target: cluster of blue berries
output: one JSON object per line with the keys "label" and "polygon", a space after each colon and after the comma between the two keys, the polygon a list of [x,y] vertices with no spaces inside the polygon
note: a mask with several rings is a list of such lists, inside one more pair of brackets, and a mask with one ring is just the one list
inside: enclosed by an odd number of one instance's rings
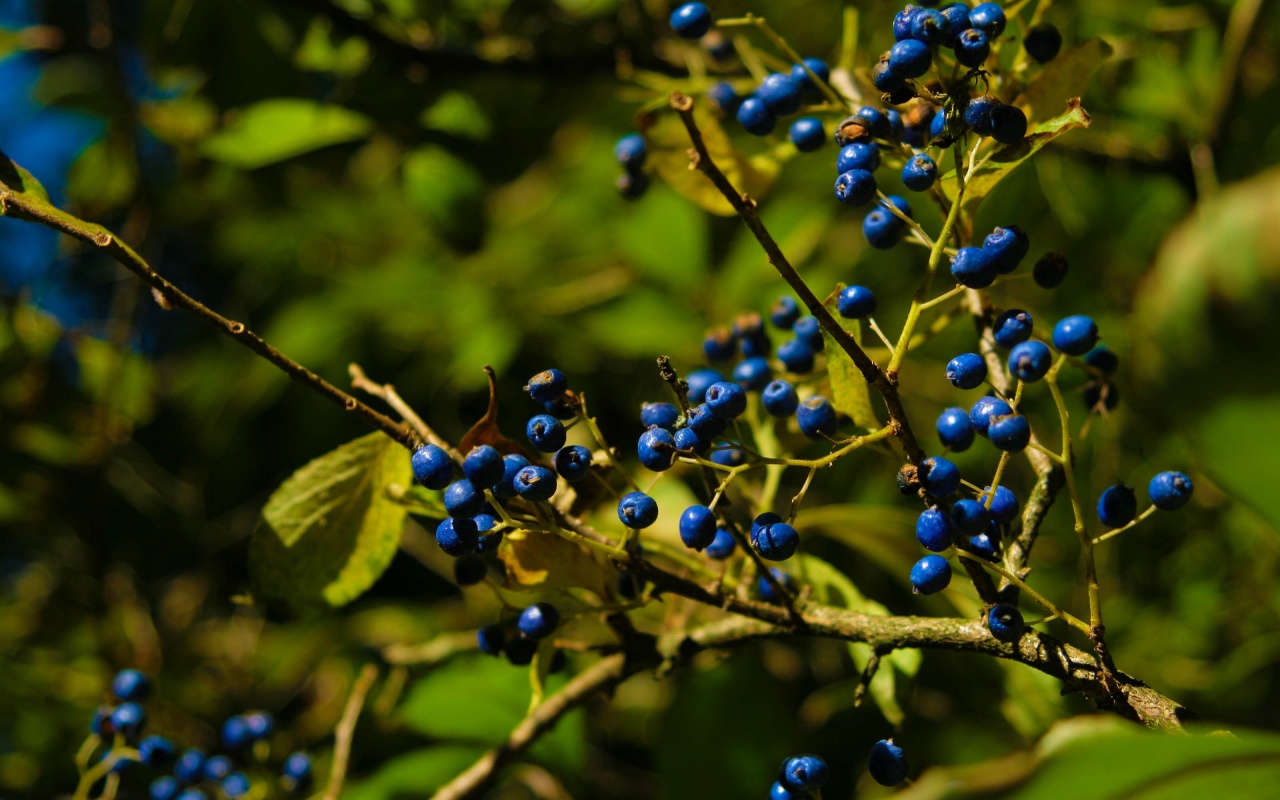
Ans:
{"label": "cluster of blue berries", "polygon": [[[561,624],[561,614],[555,606],[546,602],[538,602],[523,609],[515,618],[481,627],[477,632],[477,642],[479,650],[486,655],[495,656],[504,655],[511,664],[521,667],[530,664],[538,650],[540,643],[549,638]],[[549,672],[554,673],[561,671],[567,662],[563,650],[553,650]]]}
{"label": "cluster of blue berries", "polygon": [[[222,726],[221,739],[226,753],[209,756],[198,748],[190,748],[179,754],[170,740],[159,735],[141,736],[148,720],[143,705],[151,694],[151,682],[141,671],[126,668],[112,680],[112,692],[117,704],[98,708],[90,725],[93,742],[107,741],[111,745],[100,762],[109,766],[109,772],[122,775],[139,765],[170,771],[154,778],[149,785],[148,796],[152,800],[207,800],[211,796],[235,800],[249,796],[255,787],[246,772],[237,769],[237,759],[243,767],[264,761],[270,753],[266,741],[275,726],[272,716],[264,712],[249,712],[229,717]],[[311,788],[312,764],[309,755],[297,751],[286,758],[279,777],[280,784],[286,791],[301,795]]]}

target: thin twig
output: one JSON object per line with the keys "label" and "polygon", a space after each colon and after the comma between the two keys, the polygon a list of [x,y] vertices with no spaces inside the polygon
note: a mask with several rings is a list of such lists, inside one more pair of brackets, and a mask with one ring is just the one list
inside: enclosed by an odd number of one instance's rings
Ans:
{"label": "thin twig", "polygon": [[358,363],[350,363],[347,368],[352,381],[352,387],[381,399],[390,407],[412,428],[423,441],[446,450],[455,461],[461,461],[461,456],[421,418],[411,406],[399,396],[392,384],[381,384],[371,380]]}
{"label": "thin twig", "polygon": [[365,700],[378,674],[377,666],[370,664],[366,664],[355,681],[341,718],[335,730],[335,745],[333,759],[328,786],[323,796],[324,800],[338,800],[343,787],[356,725]]}

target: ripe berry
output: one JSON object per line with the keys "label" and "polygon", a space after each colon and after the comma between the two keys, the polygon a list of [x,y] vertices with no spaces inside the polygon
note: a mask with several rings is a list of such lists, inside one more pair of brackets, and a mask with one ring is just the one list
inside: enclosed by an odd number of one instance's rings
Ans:
{"label": "ripe berry", "polygon": [[961,247],[952,258],[950,268],[953,276],[959,284],[976,289],[985,288],[993,283],[998,275],[995,260],[989,252],[980,247]]}
{"label": "ripe berry", "polygon": [[504,651],[508,662],[514,666],[528,666],[537,652],[538,644],[535,640],[523,635],[517,635],[504,644]]}
{"label": "ripe berry", "polygon": [[99,706],[95,711],[90,723],[90,731],[95,735],[102,737],[110,737],[114,732],[110,719],[113,708],[109,706]]}
{"label": "ripe berry", "polygon": [[461,587],[473,586],[483,581],[487,572],[487,567],[482,559],[472,556],[465,556],[454,561],[454,567],[453,571],[456,584]]}
{"label": "ripe berry", "polygon": [[878,741],[873,747],[870,754],[868,766],[869,772],[876,782],[884,786],[894,786],[904,781],[907,776],[907,764],[903,749],[894,743],[892,739]]}
{"label": "ripe berry", "polygon": [[901,174],[902,181],[907,188],[913,191],[926,191],[934,184],[938,171],[936,163],[930,156],[924,153],[918,153],[906,161]]}
{"label": "ripe berry", "polygon": [[769,800],[799,800],[798,796],[790,790],[780,781],[775,781],[770,788]]}
{"label": "ripe berry", "polygon": [[816,317],[804,317],[796,322],[793,328],[794,336],[807,342],[815,353],[822,352],[824,348],[824,341],[820,324]]}
{"label": "ripe berry", "polygon": [[1025,628],[1024,620],[1020,611],[1011,604],[1000,604],[991,608],[987,615],[988,627],[993,637],[1002,642],[1011,643],[1020,639]]}
{"label": "ripe berry", "polygon": [[964,409],[957,407],[952,407],[944,410],[940,415],[936,423],[936,428],[940,439],[943,445],[956,452],[963,452],[970,447],[974,439],[973,429],[967,413]]}
{"label": "ripe berry", "polygon": [[1024,112],[1015,106],[1005,104],[992,109],[990,116],[991,136],[997,141],[1003,144],[1015,144],[1021,141],[1025,137],[1028,126],[1028,121]]}
{"label": "ripe berry", "polygon": [[[1008,524],[1016,518],[1019,510],[1019,502],[1015,493],[1005,486],[1001,485],[996,489],[994,497],[989,505],[989,509],[992,519],[1001,524]],[[988,485],[978,499],[985,504],[992,491]]]}
{"label": "ripe berry", "polygon": [[622,137],[615,146],[615,156],[622,167],[629,172],[638,172],[643,166],[647,157],[647,150],[645,141],[643,136],[637,133],[632,133]]}
{"label": "ripe berry", "polygon": [[658,427],[673,430],[677,423],[680,413],[678,407],[671,403],[652,402],[641,404],[640,421],[645,428]]}
{"label": "ripe berry", "polygon": [[1110,487],[1103,491],[1099,497],[1097,504],[1097,514],[1100,521],[1105,525],[1112,528],[1122,527],[1132,521],[1137,513],[1137,502],[1135,493],[1133,489],[1121,483]]}
{"label": "ripe berry", "polygon": [[783,73],[772,73],[763,80],[757,90],[756,97],[763,102],[765,106],[772,115],[783,116],[796,112],[799,108],[802,100],[802,85],[789,74]]}
{"label": "ripe berry", "polygon": [[673,11],[669,19],[672,29],[682,38],[694,40],[699,39],[708,32],[712,23],[711,11],[703,2],[690,2],[680,6]]}
{"label": "ripe berry", "polygon": [[1008,452],[1020,452],[1028,446],[1031,434],[1030,424],[1026,417],[1020,414],[1010,414],[1000,417],[992,417],[989,425],[988,434],[991,441],[998,449]]}
{"label": "ripe berry", "polygon": [[[727,420],[714,414],[707,404],[703,403],[690,409],[688,413],[686,422],[688,429],[693,430],[704,442],[710,442],[723,433],[727,428],[728,424]],[[709,389],[707,395],[709,398],[711,393]]]}
{"label": "ripe berry", "polygon": [[445,488],[453,479],[453,463],[448,454],[441,448],[435,445],[429,444],[416,450],[411,457],[411,463],[414,480],[421,485],[429,489],[436,490]]}
{"label": "ripe berry", "polygon": [[947,117],[946,113],[936,113],[930,120],[928,128],[928,139],[931,140],[942,137],[947,127]]}
{"label": "ripe berry", "polygon": [[980,501],[969,499],[962,499],[955,502],[952,507],[950,517],[953,526],[958,533],[964,536],[973,536],[986,530],[991,520],[990,512]]}
{"label": "ripe berry", "polygon": [[717,527],[713,541],[705,549],[705,554],[715,560],[725,560],[732,556],[736,549],[736,541],[731,531],[723,527]]}
{"label": "ripe berry", "polygon": [[873,172],[879,167],[881,160],[880,150],[875,144],[866,142],[855,142],[842,147],[837,156],[836,167],[838,175],[856,169]]}
{"label": "ripe berry", "polygon": [[797,410],[797,421],[802,432],[810,438],[819,439],[832,437],[836,433],[837,423],[835,410],[827,399],[821,396],[815,395],[801,402]]}
{"label": "ripe berry", "polygon": [[923,10],[915,5],[908,5],[895,15],[892,25],[895,41],[900,41],[912,38],[912,23],[916,14]]}
{"label": "ripe berry", "polygon": [[962,540],[958,545],[967,551],[994,563],[999,560],[999,553],[996,541],[990,535],[990,527],[987,531],[973,535]]}
{"label": "ripe berry", "polygon": [[1043,64],[1054,59],[1059,52],[1062,44],[1062,35],[1054,25],[1045,23],[1031,28],[1026,34],[1024,40],[1024,47],[1029,55],[1037,62]]}
{"label": "ripe berry", "polygon": [[485,502],[485,495],[472,482],[466,479],[460,479],[450,484],[443,493],[443,502],[447,513],[452,517],[462,517],[469,518],[473,517],[481,511]]}
{"label": "ripe berry", "polygon": [[799,540],[798,532],[791,525],[780,521],[762,527],[757,531],[753,533],[752,543],[761,557],[771,561],[783,561],[789,559],[798,548]]}
{"label": "ripe berry", "polygon": [[477,639],[478,649],[486,655],[497,656],[502,652],[504,641],[504,635],[502,627],[496,624],[490,624],[477,629]]}
{"label": "ripe berry", "polygon": [[1088,352],[1084,358],[1085,365],[1095,372],[1104,377],[1109,377],[1117,371],[1119,366],[1119,360],[1115,353],[1104,345],[1099,345]]}
{"label": "ripe berry", "polygon": [[[775,604],[783,602],[783,598],[776,593],[772,585],[763,574],[757,578],[757,594],[763,602]],[[770,574],[781,587],[788,592],[793,592],[795,582],[791,575],[776,567],[769,569]]]}
{"label": "ripe berry", "polygon": [[640,462],[649,470],[659,472],[669,469],[674,462],[676,449],[674,439],[670,432],[661,428],[651,428],[642,433],[638,441],[637,452]]}
{"label": "ripe berry", "polygon": [[220,781],[232,772],[233,766],[232,761],[227,757],[222,755],[218,755],[209,758],[205,761],[203,773],[206,780],[216,782]]}
{"label": "ripe berry", "polygon": [[204,765],[206,758],[204,752],[195,748],[189,748],[183,752],[175,764],[174,775],[182,784],[189,784],[198,782],[203,778]]}
{"label": "ripe berry", "polygon": [[799,402],[798,396],[792,384],[784,380],[776,379],[765,386],[762,392],[762,403],[766,412],[775,417],[786,417],[796,412]]}
{"label": "ripe berry", "polygon": [[810,97],[818,97],[820,91],[809,74],[811,72],[824,83],[830,82],[830,68],[823,60],[811,57],[803,59],[802,63],[793,65],[791,72],[791,76],[800,83],[805,94]]}
{"label": "ripe berry", "polygon": [[144,702],[149,696],[151,691],[150,681],[145,674],[135,669],[125,669],[115,675],[112,682],[112,691],[117,700],[124,701]]}
{"label": "ripe berry", "polygon": [[1056,253],[1047,253],[1038,260],[1033,268],[1033,277],[1036,283],[1043,288],[1050,289],[1057,288],[1064,280],[1068,271],[1068,263],[1063,255]]}
{"label": "ripe berry", "polygon": [[935,552],[943,552],[951,546],[953,541],[953,527],[947,514],[934,505],[920,514],[915,528],[918,541],[925,549]]}
{"label": "ripe berry", "polygon": [[1043,378],[1052,364],[1052,354],[1048,346],[1039,340],[1028,340],[1015,345],[1010,352],[1008,359],[1008,366],[1011,374],[1019,380],[1029,383],[1037,381]]}
{"label": "ripe berry", "polygon": [[676,449],[681,452],[692,452],[701,454],[709,448],[712,442],[700,436],[692,429],[685,427],[677,430],[674,435],[674,441]]}
{"label": "ripe berry", "polygon": [[761,99],[753,95],[744,99],[739,105],[736,113],[736,117],[746,131],[757,136],[765,136],[771,133],[776,125],[776,118]]}
{"label": "ripe berry", "polygon": [[856,115],[864,120],[869,127],[873,137],[887,140],[891,137],[891,133],[889,120],[884,111],[871,106],[862,106],[857,110]]}
{"label": "ripe berry", "polygon": [[899,242],[905,232],[906,226],[899,218],[884,208],[880,207],[874,209],[864,218],[862,226],[864,237],[871,246],[877,249],[890,249]]}
{"label": "ripe berry", "polygon": [[945,558],[937,555],[927,555],[915,564],[911,570],[910,577],[914,593],[927,595],[941,591],[949,584],[951,577],[951,567]]}
{"label": "ripe berry", "polygon": [[749,391],[759,391],[772,379],[772,371],[766,358],[761,357],[753,357],[742,360],[733,370],[733,380]]}
{"label": "ripe berry", "polygon": [[282,775],[296,782],[302,782],[310,777],[312,769],[312,762],[310,757],[304,753],[296,752],[288,756],[282,768]]}
{"label": "ripe berry", "polygon": [[207,800],[206,794],[201,790],[193,788],[188,788],[181,792],[175,800]]}
{"label": "ripe berry", "polygon": [[1193,485],[1191,479],[1183,473],[1174,471],[1167,471],[1158,474],[1151,479],[1148,489],[1149,499],[1158,509],[1170,511],[1179,509],[1189,501],[1193,491]]}
{"label": "ripe berry", "polygon": [[995,2],[987,2],[978,5],[969,11],[969,23],[971,27],[980,29],[987,33],[993,40],[1001,35],[1005,29],[1006,19],[1003,9]]}
{"label": "ripe berry", "polygon": [[516,625],[517,629],[529,639],[537,641],[545,638],[554,632],[560,621],[560,615],[558,611],[552,604],[544,602],[538,602],[524,609],[518,617]]}
{"label": "ripe berry", "polygon": [[912,39],[906,39],[894,43],[889,52],[888,71],[901,78],[919,78],[928,72],[932,64],[932,56],[929,46],[922,42]]}
{"label": "ripe berry", "polygon": [[121,704],[112,711],[110,718],[112,729],[115,733],[122,734],[126,739],[131,740],[135,739],[144,727],[147,720],[146,713],[140,705],[132,700]]}
{"label": "ripe berry", "polygon": [[1054,346],[1061,352],[1069,355],[1078,356],[1084,355],[1096,345],[1099,336],[1096,324],[1091,318],[1081,315],[1073,315],[1060,320],[1055,326],[1052,336]]}
{"label": "ripe berry", "polygon": [[983,384],[988,374],[988,369],[985,361],[980,354],[972,353],[965,353],[952,358],[946,368],[946,376],[948,381],[957,388],[964,389],[973,389]]}
{"label": "ripe berry", "polygon": [[637,530],[649,527],[656,521],[659,509],[655,500],[644,492],[635,491],[627,494],[618,502],[617,515],[624,526]]}
{"label": "ripe berry", "polygon": [[1020,309],[1009,309],[999,315],[995,320],[992,326],[993,336],[997,345],[1006,348],[1011,348],[1020,343],[1028,340],[1033,333],[1033,318],[1030,313]]}
{"label": "ripe berry", "polygon": [[545,414],[539,414],[530,418],[526,426],[526,434],[529,441],[535,448],[544,453],[553,453],[564,446],[566,439],[566,432],[563,424],[552,416]]}
{"label": "ripe berry", "polygon": [[905,124],[901,115],[898,111],[891,109],[885,111],[885,116],[889,120],[890,130],[890,137],[892,141],[901,143],[905,136]]}
{"label": "ripe berry", "polygon": [[876,308],[876,298],[872,290],[863,286],[854,285],[845,287],[839,294],[837,302],[837,309],[840,316],[849,319],[861,319],[871,316]]}
{"label": "ripe berry", "polygon": [[561,421],[566,421],[574,419],[577,415],[578,407],[577,401],[566,394],[556,399],[543,404],[546,413]]}
{"label": "ripe berry", "polygon": [[969,9],[968,5],[962,2],[957,2],[940,9],[941,13],[948,20],[949,28],[953,35],[957,35],[970,28],[969,17]]}
{"label": "ripe berry", "polygon": [[801,310],[797,301],[789,295],[784,295],[775,300],[770,310],[770,322],[776,327],[783,330],[791,330],[801,315]]}
{"label": "ripe berry", "polygon": [[178,782],[172,777],[168,776],[161,776],[152,781],[149,787],[149,796],[150,800],[174,800],[178,794],[179,786]]}
{"label": "ripe berry", "polygon": [[732,85],[726,82],[720,82],[711,87],[707,93],[707,97],[713,108],[723,115],[734,113],[738,107],[741,99]]}
{"label": "ripe berry", "polygon": [[726,379],[716,369],[703,369],[695,370],[686,376],[685,380],[688,386],[688,401],[692,404],[698,404],[703,402],[706,390],[711,385]]}
{"label": "ripe berry", "polygon": [[940,456],[935,456],[924,460],[920,465],[919,474],[919,480],[929,494],[935,497],[945,497],[957,492],[961,484],[961,477],[958,467],[951,461]]}
{"label": "ripe berry", "polygon": [[176,753],[173,744],[162,736],[148,736],[140,742],[137,749],[141,763],[152,766],[166,766],[174,761]]}
{"label": "ripe berry", "polygon": [[948,20],[938,11],[931,9],[923,9],[912,18],[911,38],[933,47],[939,46],[950,38],[950,29]]}
{"label": "ripe berry", "polygon": [[504,468],[503,457],[495,448],[489,445],[482,445],[472,449],[465,459],[463,465],[463,470],[465,477],[478,487],[490,488],[500,481],[503,475]]}
{"label": "ripe berry", "polygon": [[841,174],[835,182],[835,192],[837,199],[846,204],[854,206],[864,205],[872,200],[875,196],[877,187],[874,176],[866,170],[853,169]]}
{"label": "ripe berry", "polygon": [[997,272],[1001,274],[1007,274],[1014,271],[1029,251],[1030,243],[1029,238],[1019,226],[1009,225],[995,228],[984,240],[983,249],[989,252],[994,260]]}
{"label": "ripe berry", "polygon": [[519,496],[532,501],[547,501],[555,494],[557,487],[557,479],[555,473],[541,466],[532,465],[523,468],[517,473],[513,483]]}
{"label": "ripe berry", "polygon": [[646,193],[651,183],[650,177],[644,173],[624,173],[615,180],[615,188],[623,199],[631,201],[639,199]]}
{"label": "ripe berry", "polygon": [[592,462],[592,454],[588,448],[578,445],[563,447],[555,455],[553,463],[557,473],[571,483],[584,479],[589,472]]}
{"label": "ripe berry", "polygon": [[783,364],[787,372],[800,375],[807,374],[813,371],[814,367],[815,355],[813,351],[805,341],[800,339],[790,339],[778,347],[777,357]]}
{"label": "ripe berry", "polygon": [[992,418],[1011,414],[1014,412],[1007,402],[990,395],[979,398],[971,408],[969,416],[975,432],[980,436],[987,437]]}
{"label": "ripe berry", "polygon": [[258,711],[244,714],[245,725],[246,723],[250,741],[256,741],[261,740],[270,735],[274,727],[274,719],[270,713]]}
{"label": "ripe berry", "polygon": [[794,146],[801,152],[813,152],[821,148],[825,142],[825,133],[821,121],[814,117],[802,117],[792,123],[789,133],[789,137]]}
{"label": "ripe berry", "polygon": [[810,792],[820,789],[826,784],[828,777],[828,767],[825,761],[816,755],[803,755],[788,759],[782,766],[781,775],[781,781],[791,790],[802,792]]}
{"label": "ripe berry", "polygon": [[715,540],[717,523],[714,513],[710,508],[700,505],[694,505],[686,509],[682,514],[679,520],[679,531],[682,542],[688,547],[700,551],[707,547]]}
{"label": "ripe berry", "polygon": [[231,800],[236,800],[248,794],[250,790],[250,780],[242,773],[236,772],[230,774],[223,779],[221,783],[222,792]]}
{"label": "ripe berry", "polygon": [[492,488],[494,496],[500,499],[509,499],[516,496],[516,489],[514,483],[515,477],[518,472],[529,464],[527,459],[517,454],[510,454],[503,457],[504,470],[502,479]]}
{"label": "ripe berry", "polygon": [[457,557],[474,552],[477,546],[478,534],[478,529],[474,521],[469,518],[447,518],[438,524],[435,534],[436,541],[441,550],[451,556]]}
{"label": "ripe berry", "polygon": [[476,552],[481,554],[495,551],[502,541],[505,533],[501,530],[493,531],[497,523],[496,518],[488,514],[479,514],[474,520],[480,533],[476,547]]}
{"label": "ripe berry", "polygon": [[970,28],[963,31],[954,41],[955,58],[961,65],[971,68],[979,67],[985,63],[990,54],[990,42],[985,32],[975,28]]}
{"label": "ripe berry", "polygon": [[984,95],[970,100],[964,111],[964,121],[967,126],[980,136],[992,136],[991,119],[991,112],[1002,104],[996,97],[989,95]]}
{"label": "ripe berry", "polygon": [[567,389],[567,378],[562,372],[556,369],[549,369],[533,376],[524,388],[533,400],[539,403],[544,403],[555,399],[564,393]]}

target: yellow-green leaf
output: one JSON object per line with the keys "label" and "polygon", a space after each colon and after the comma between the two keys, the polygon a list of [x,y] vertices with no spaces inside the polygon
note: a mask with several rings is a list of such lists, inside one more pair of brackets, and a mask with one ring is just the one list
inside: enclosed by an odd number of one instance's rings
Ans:
{"label": "yellow-green leaf", "polygon": [[[874,430],[880,427],[870,400],[870,387],[847,353],[843,351],[828,332],[823,328],[824,350],[827,356],[827,366],[832,396],[831,400],[836,410],[850,417],[859,428],[866,430]],[[831,311],[835,311],[837,297],[845,285],[839,284],[825,304]],[[861,324],[855,320],[850,332],[855,340],[861,345]]]}
{"label": "yellow-green leaf", "polygon": [[1056,58],[1046,65],[1015,101],[1024,111],[1032,122],[1048,119],[1058,114],[1070,98],[1080,96],[1088,86],[1094,74],[1111,55],[1113,51],[1111,46],[1100,38],[1091,38],[1060,53]]}
{"label": "yellow-green leaf", "polygon": [[288,159],[323,147],[364,138],[372,129],[372,122],[363,115],[340,106],[326,105],[299,98],[277,98],[262,101],[230,114],[223,129],[206,140],[202,149],[209,158],[246,169],[253,169]]}
{"label": "yellow-green leaf", "polygon": [[534,532],[505,536],[499,550],[499,556],[506,566],[506,588],[516,592],[538,590],[579,588],[588,590],[602,597],[607,595],[607,579],[612,574],[583,547],[553,534]]}

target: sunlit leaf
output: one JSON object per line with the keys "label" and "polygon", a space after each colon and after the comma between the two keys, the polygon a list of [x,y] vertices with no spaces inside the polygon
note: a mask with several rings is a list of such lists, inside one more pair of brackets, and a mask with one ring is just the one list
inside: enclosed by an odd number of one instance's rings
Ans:
{"label": "sunlit leaf", "polygon": [[[859,428],[872,431],[880,426],[870,400],[870,387],[850,357],[835,341],[829,332],[823,329],[824,351],[827,357],[828,371],[832,395],[831,399],[836,410],[850,417]],[[825,304],[834,313],[838,295],[845,285],[839,284]],[[856,342],[861,343],[861,323],[853,320],[851,333]]]}
{"label": "sunlit leaf", "polygon": [[277,98],[262,101],[230,113],[222,130],[208,138],[202,146],[203,153],[211,159],[246,169],[253,169],[282,161],[322,148],[363,138],[372,130],[372,122],[362,114],[339,106],[325,105],[300,98]]}
{"label": "sunlit leaf", "polygon": [[607,577],[612,574],[583,547],[553,534],[532,532],[525,534],[505,537],[499,549],[499,556],[506,566],[506,587],[514,592],[573,587],[586,589],[602,597],[607,595]]}
{"label": "sunlit leaf", "polygon": [[1037,121],[1049,119],[1059,114],[1071,98],[1080,96],[1088,86],[1093,76],[1109,58],[1114,50],[1103,39],[1091,38],[1065,50],[1041,69],[1015,101],[1024,111],[1034,126]]}

